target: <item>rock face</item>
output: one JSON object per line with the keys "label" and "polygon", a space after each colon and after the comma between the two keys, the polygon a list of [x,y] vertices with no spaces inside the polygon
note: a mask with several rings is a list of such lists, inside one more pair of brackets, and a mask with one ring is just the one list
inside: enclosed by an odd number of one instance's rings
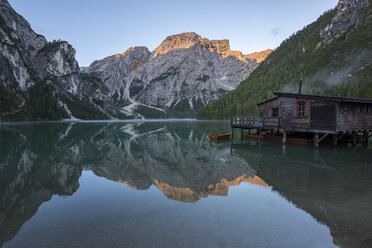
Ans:
{"label": "rock face", "polygon": [[357,27],[362,24],[359,14],[359,10],[368,4],[369,0],[339,0],[337,8],[337,12],[335,16],[330,24],[326,26],[326,28],[320,31],[321,37],[325,38],[330,41],[334,38],[338,38],[342,34],[347,31],[351,28],[353,29]]}
{"label": "rock face", "polygon": [[246,58],[257,61],[259,63],[260,63],[266,60],[267,57],[273,52],[275,51],[272,49],[268,49],[260,52],[256,52],[249,54],[245,55]]}
{"label": "rock face", "polygon": [[[82,83],[79,73],[80,68],[75,58],[75,50],[67,42],[61,41],[48,42],[43,36],[35,33],[31,28],[30,24],[21,16],[15,12],[6,0],[0,1],[0,37],[0,120],[25,120],[58,119],[67,118],[72,115],[68,107],[72,106],[75,110],[83,106],[79,89]],[[90,106],[92,113],[101,113],[94,106]],[[105,115],[102,112],[100,118]]]}
{"label": "rock face", "polygon": [[103,108],[105,112],[110,112],[112,116],[117,117],[121,115],[125,118],[134,114],[129,105],[131,104],[130,97],[130,83],[138,72],[150,58],[151,52],[145,47],[132,47],[122,54],[117,54],[106,58],[102,60],[93,62],[90,67],[81,69],[81,76],[89,78],[96,78],[103,86],[103,88],[93,88],[88,85],[90,84],[83,84],[92,92],[85,92],[89,95]]}
{"label": "rock face", "polygon": [[[87,68],[81,68],[81,73],[95,74],[103,81],[108,90],[107,95],[97,91],[93,96],[101,100],[114,98],[120,111],[130,116],[135,112],[145,114],[138,110],[138,106],[149,108],[155,111],[160,111],[175,114],[180,113],[193,115],[196,110],[238,86],[240,82],[249,76],[258,65],[256,60],[244,55],[240,52],[230,50],[229,40],[209,40],[194,33],[182,33],[176,35],[168,36],[151,54],[146,47],[137,47],[128,49],[125,53],[112,56],[94,62]],[[259,62],[263,60],[270,52],[266,52],[264,56],[260,58]]]}

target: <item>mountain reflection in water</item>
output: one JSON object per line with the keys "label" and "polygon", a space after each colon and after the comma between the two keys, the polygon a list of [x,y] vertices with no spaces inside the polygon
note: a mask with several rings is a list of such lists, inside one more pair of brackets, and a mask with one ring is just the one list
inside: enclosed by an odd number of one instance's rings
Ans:
{"label": "mountain reflection in water", "polygon": [[372,243],[372,162],[371,151],[364,149],[353,150],[349,149],[330,150],[326,148],[317,152],[310,148],[287,147],[284,151],[279,144],[266,144],[260,147],[255,143],[233,144],[229,142],[221,144],[209,144],[207,133],[226,130],[226,124],[220,124],[215,127],[210,123],[194,122],[185,125],[174,123],[45,123],[25,125],[0,125],[0,245],[13,238],[25,222],[35,215],[42,203],[50,200],[53,195],[73,195],[79,188],[79,180],[83,170],[92,171],[95,175],[116,182],[123,183],[136,190],[147,190],[153,185],[169,199],[190,203],[195,202],[210,195],[227,196],[229,187],[245,182],[271,188],[293,204],[311,215],[319,222],[328,226],[335,244],[344,247],[369,247]]}

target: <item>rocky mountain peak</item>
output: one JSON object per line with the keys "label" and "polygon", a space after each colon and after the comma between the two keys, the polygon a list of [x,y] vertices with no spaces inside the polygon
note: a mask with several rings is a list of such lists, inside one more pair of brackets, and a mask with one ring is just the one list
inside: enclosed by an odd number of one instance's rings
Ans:
{"label": "rocky mountain peak", "polygon": [[222,40],[211,40],[210,43],[210,47],[207,47],[212,51],[216,51],[216,52],[221,54],[224,55],[230,52],[230,44],[228,39],[224,39]]}
{"label": "rocky mountain peak", "polygon": [[114,56],[117,58],[123,58],[130,54],[136,54],[140,53],[144,51],[147,52],[149,51],[147,47],[143,46],[134,46],[136,47],[131,47],[127,49],[123,54],[119,53]]}
{"label": "rocky mountain peak", "polygon": [[80,72],[98,76],[107,91],[98,90],[93,94],[93,98],[103,102],[107,111],[113,109],[112,100],[114,98],[114,107],[118,112],[129,115],[137,111],[139,117],[152,113],[163,114],[167,111],[175,113],[186,113],[191,114],[201,107],[236,87],[243,80],[249,76],[258,65],[270,52],[259,53],[255,56],[245,56],[239,51],[231,51],[229,40],[210,40],[192,32],[187,32],[166,37],[158,47],[151,53],[146,47],[131,47],[124,52],[95,61],[87,68],[82,68]]}
{"label": "rocky mountain peak", "polygon": [[173,50],[178,49],[188,49],[196,44],[200,46],[205,48],[211,52],[215,52],[225,58],[232,56],[246,63],[248,58],[247,58],[239,51],[234,51],[230,49],[230,43],[228,39],[218,40],[211,40],[202,37],[194,32],[185,32],[187,33],[182,33],[174,35],[169,36],[154,50],[153,57],[154,58],[167,53]]}
{"label": "rocky mountain peak", "polygon": [[187,33],[183,33],[169,36],[165,38],[162,42],[154,51],[153,57],[156,57],[169,52],[175,49],[186,49],[192,47],[195,43],[199,42],[203,42],[201,37],[195,33],[193,32],[185,32]]}

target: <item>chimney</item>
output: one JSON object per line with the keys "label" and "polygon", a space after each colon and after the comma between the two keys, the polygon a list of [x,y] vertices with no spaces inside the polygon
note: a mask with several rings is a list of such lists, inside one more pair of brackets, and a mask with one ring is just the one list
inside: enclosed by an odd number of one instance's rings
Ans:
{"label": "chimney", "polygon": [[299,90],[298,89],[298,94],[301,94],[302,86],[302,82],[303,84],[302,79],[300,79]]}

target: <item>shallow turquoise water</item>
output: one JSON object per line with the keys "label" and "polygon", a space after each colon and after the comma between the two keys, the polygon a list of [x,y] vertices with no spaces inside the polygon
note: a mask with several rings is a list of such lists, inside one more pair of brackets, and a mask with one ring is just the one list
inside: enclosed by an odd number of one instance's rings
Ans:
{"label": "shallow turquoise water", "polygon": [[337,148],[322,147],[317,151],[310,147],[292,146],[283,147],[277,143],[258,144],[251,141],[242,141],[238,138],[217,144],[209,142],[207,134],[229,130],[228,122],[166,122],[159,122],[27,123],[0,126],[0,246],[7,247],[335,247],[372,247],[372,151],[367,148]]}

